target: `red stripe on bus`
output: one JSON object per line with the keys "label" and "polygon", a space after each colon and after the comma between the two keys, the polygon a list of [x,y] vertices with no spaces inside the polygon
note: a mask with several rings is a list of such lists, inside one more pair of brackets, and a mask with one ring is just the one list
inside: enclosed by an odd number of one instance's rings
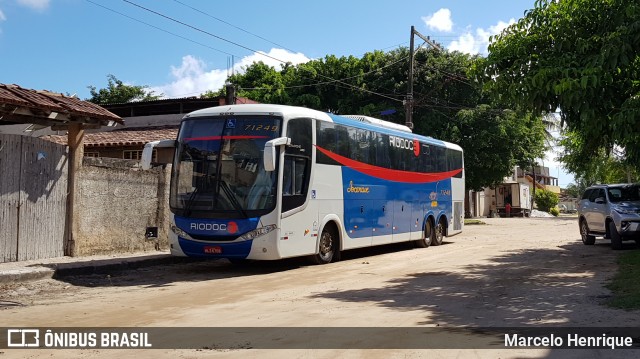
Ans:
{"label": "red stripe on bus", "polygon": [[270,138],[267,136],[253,136],[241,135],[237,135],[235,136],[207,136],[199,137],[185,138],[182,140],[187,141],[196,141],[217,140],[232,140],[251,139],[255,139]]}
{"label": "red stripe on bus", "polygon": [[346,166],[364,174],[377,178],[396,182],[413,183],[425,183],[434,182],[450,178],[462,172],[463,168],[445,172],[425,173],[408,171],[396,170],[371,165],[357,161],[348,158],[334,153],[321,147],[316,146],[317,149],[329,157],[342,165]]}

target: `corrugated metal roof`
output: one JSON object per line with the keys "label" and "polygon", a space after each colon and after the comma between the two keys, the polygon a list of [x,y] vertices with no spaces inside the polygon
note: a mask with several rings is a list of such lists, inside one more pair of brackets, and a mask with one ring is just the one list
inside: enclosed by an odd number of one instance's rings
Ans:
{"label": "corrugated metal roof", "polygon": [[[104,147],[127,146],[134,146],[143,145],[149,142],[160,140],[177,138],[178,128],[162,128],[158,129],[132,130],[124,130],[104,132],[88,133],[84,135],[84,147]],[[67,144],[67,135],[47,135],[40,138],[60,144]]]}
{"label": "corrugated metal roof", "polygon": [[[80,122],[85,123],[87,118],[96,121],[106,125],[110,120],[124,125],[124,121],[120,117],[97,105],[87,101],[83,101],[75,97],[70,97],[65,95],[44,90],[41,91],[23,88],[17,85],[0,84],[0,105],[8,104],[28,109],[33,112],[34,115],[41,116],[51,122],[55,122],[55,118],[49,117],[49,112],[56,112],[66,115],[73,123],[75,118]],[[30,123],[26,117],[24,123]]]}

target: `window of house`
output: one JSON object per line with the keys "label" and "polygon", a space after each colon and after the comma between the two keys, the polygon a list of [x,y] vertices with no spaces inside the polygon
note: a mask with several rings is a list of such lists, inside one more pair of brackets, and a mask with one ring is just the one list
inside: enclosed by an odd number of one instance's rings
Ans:
{"label": "window of house", "polygon": [[[140,160],[142,156],[142,150],[124,150],[123,153],[123,159],[138,160]],[[152,158],[152,162],[157,162],[157,150],[155,149],[154,148]]]}
{"label": "window of house", "polygon": [[98,152],[84,152],[84,156],[87,157],[99,158],[100,157],[100,153]]}

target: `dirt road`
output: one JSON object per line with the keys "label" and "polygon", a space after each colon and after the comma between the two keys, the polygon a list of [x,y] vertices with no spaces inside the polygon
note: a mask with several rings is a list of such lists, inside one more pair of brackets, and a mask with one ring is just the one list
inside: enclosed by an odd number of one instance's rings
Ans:
{"label": "dirt road", "polygon": [[[405,244],[347,252],[341,262],[323,266],[311,266],[296,260],[237,267],[221,261],[148,268],[104,275],[69,277],[61,281],[46,280],[4,288],[0,298],[6,305],[0,308],[0,326],[27,327],[213,327],[458,327],[463,326],[486,327],[561,326],[640,327],[640,313],[612,309],[603,305],[611,293],[603,286],[616,270],[616,253],[603,241],[587,247],[581,243],[576,218],[512,218],[508,219],[485,219],[486,225],[468,225],[462,234],[446,239],[442,246],[416,250]],[[128,357],[284,357],[381,357],[417,358],[426,355],[423,350],[224,350],[156,350],[150,351],[76,350],[40,350],[36,351],[8,350],[0,354],[0,359],[19,357],[71,357],[94,358],[111,356]],[[431,350],[428,357],[609,357],[606,351],[516,350]],[[634,357],[635,349],[624,354]]]}

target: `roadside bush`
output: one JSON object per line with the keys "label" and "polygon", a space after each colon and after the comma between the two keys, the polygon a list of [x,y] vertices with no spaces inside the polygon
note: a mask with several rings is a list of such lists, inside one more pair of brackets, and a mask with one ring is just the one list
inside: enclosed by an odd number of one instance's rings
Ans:
{"label": "roadside bush", "polygon": [[557,194],[547,190],[536,189],[535,194],[535,202],[539,210],[546,212],[550,212],[551,208],[556,207],[559,201],[558,195]]}
{"label": "roadside bush", "polygon": [[552,215],[557,217],[558,216],[560,212],[558,208],[556,207],[554,207],[549,210],[550,215],[551,213]]}

